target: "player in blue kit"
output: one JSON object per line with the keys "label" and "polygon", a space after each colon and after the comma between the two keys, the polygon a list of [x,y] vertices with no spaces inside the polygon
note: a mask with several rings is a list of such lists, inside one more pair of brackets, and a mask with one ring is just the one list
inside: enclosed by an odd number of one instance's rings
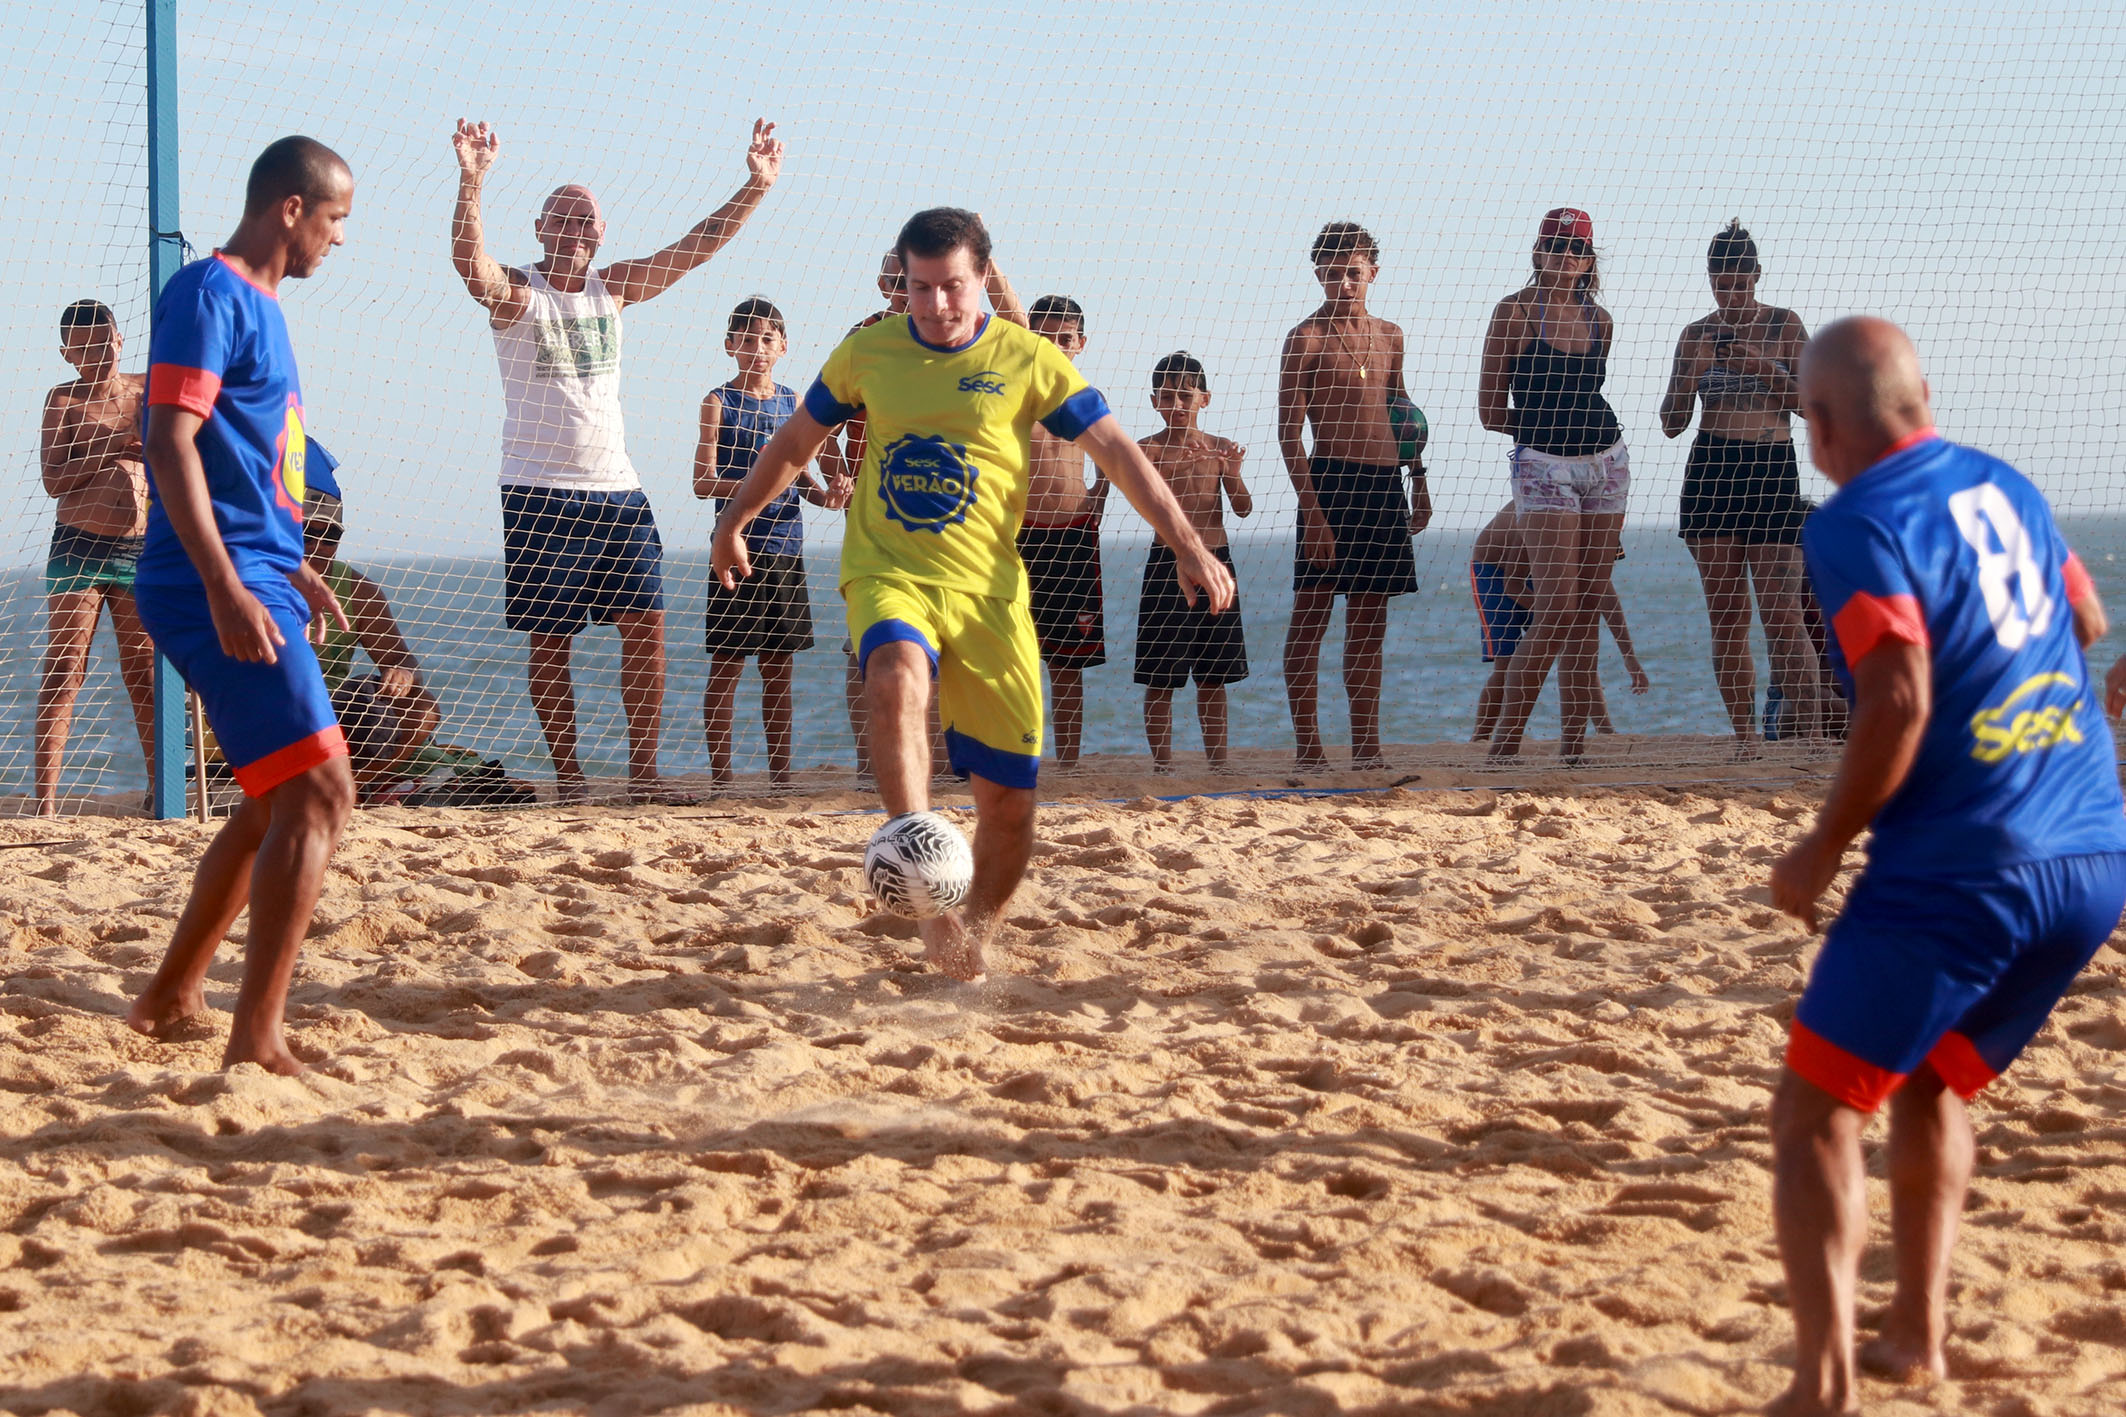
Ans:
{"label": "player in blue kit", "polygon": [[1814,827],[1772,870],[1772,901],[1810,926],[1851,840],[1872,825],[1867,864],[1828,935],[1798,1004],[1773,1113],[1775,1222],[1797,1332],[1795,1383],[1771,1410],[1785,1415],[1857,1411],[1853,1307],[1867,1218],[1861,1136],[1869,1114],[1891,1102],[1889,1151],[1896,1289],[1879,1338],[1858,1355],[1861,1365],[1888,1376],[1943,1375],[1949,1257],[1974,1158],[1965,1101],[2011,1064],[2118,922],[2126,897],[2126,810],[2083,652],[2107,625],[2093,582],[2062,540],[2042,495],[2010,465],[1936,435],[1916,354],[1902,331],[1882,320],[1854,316],[1819,332],[1800,360],[1800,395],[1815,463],[1840,489],[1811,516],[1802,540],[1809,573],[1832,633],[1834,663],[1853,703],[1846,751]]}
{"label": "player in blue kit", "polygon": [[276,293],[283,279],[309,277],[343,236],[354,193],[351,170],[335,152],[308,138],[288,137],[269,145],[250,170],[243,220],[224,248],[174,275],[159,298],[150,350],[145,447],[152,499],[135,591],[145,629],[196,692],[245,799],[206,851],[162,966],[128,1014],[133,1029],[158,1038],[205,1009],[203,982],[217,948],[240,910],[251,907],[245,970],[223,1063],[255,1062],[284,1075],[302,1071],[282,1036],[286,994],[329,859],[356,799],[345,743],[305,630],[326,616],[352,629],[329,587],[302,558],[306,444],[298,370]]}

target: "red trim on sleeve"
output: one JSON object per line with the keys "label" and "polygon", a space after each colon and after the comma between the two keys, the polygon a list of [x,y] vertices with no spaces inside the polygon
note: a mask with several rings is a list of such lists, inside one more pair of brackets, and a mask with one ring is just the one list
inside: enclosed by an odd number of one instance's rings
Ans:
{"label": "red trim on sleeve", "polygon": [[1863,590],[1854,594],[1837,613],[1832,624],[1849,670],[1856,669],[1869,653],[1885,640],[1927,647],[1930,641],[1918,600],[1910,595],[1876,596]]}
{"label": "red trim on sleeve", "polygon": [[220,376],[209,371],[173,364],[153,364],[149,370],[146,402],[150,406],[175,406],[194,413],[204,419],[212,417],[216,398],[222,383]]}
{"label": "red trim on sleeve", "polygon": [[1927,1061],[1944,1083],[1961,1097],[1968,1100],[1988,1085],[1998,1075],[1981,1056],[1970,1039],[1964,1035],[1953,1031],[1945,1034],[1928,1055]]}
{"label": "red trim on sleeve", "polygon": [[2063,569],[2063,576],[2068,604],[2077,605],[2095,593],[2096,589],[2093,579],[2078,554],[2070,550]]}
{"label": "red trim on sleeve", "polygon": [[1862,1112],[1873,1114],[1906,1077],[1872,1065],[1825,1039],[1797,1020],[1792,1027],[1784,1062],[1789,1070],[1835,1099]]}
{"label": "red trim on sleeve", "polygon": [[255,798],[263,797],[279,786],[332,759],[350,755],[342,729],[337,723],[327,728],[245,765],[232,767],[233,775],[247,796]]}

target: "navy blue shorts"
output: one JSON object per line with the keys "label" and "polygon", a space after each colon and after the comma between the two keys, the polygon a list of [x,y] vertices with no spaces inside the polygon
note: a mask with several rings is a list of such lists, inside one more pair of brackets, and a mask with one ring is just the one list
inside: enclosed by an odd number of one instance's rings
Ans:
{"label": "navy blue shorts", "polygon": [[273,664],[237,661],[222,651],[203,587],[136,584],[135,597],[142,623],[160,653],[169,658],[199,699],[221,753],[246,796],[259,797],[322,763],[349,753],[313,649],[303,637],[311,617],[306,602],[284,579],[277,584],[247,585],[272,615],[284,639]]}
{"label": "navy blue shorts", "polygon": [[1966,1099],[2006,1069],[2037,1033],[2076,975],[2106,942],[2126,907],[2126,853],[2106,853],[2030,863],[1946,880],[1885,877],[1871,869],[1863,874],[1828,934],[1797,1008],[1785,1062],[1797,1075],[1850,1106],[1872,1113],[1923,1062]]}
{"label": "navy blue shorts", "polygon": [[648,500],[642,491],[594,492],[532,487],[506,487],[502,490],[506,621],[511,631],[570,636],[589,625],[609,623],[621,615],[653,612],[665,609],[661,567],[662,546]]}

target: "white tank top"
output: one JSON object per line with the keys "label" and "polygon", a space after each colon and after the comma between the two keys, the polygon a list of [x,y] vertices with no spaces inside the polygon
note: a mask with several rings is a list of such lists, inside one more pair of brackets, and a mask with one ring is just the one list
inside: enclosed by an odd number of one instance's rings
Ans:
{"label": "white tank top", "polygon": [[505,399],[501,485],[609,492],[632,490],[642,485],[625,451],[623,417],[619,396],[622,335],[619,308],[596,273],[588,273],[583,291],[570,295],[554,289],[535,268],[517,270],[525,279],[526,313],[513,324],[494,333]]}

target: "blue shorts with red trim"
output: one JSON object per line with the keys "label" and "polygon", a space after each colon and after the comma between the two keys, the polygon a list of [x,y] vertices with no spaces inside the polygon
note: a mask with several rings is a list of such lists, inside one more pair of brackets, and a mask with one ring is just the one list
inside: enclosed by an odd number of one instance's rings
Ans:
{"label": "blue shorts with red trim", "polygon": [[2037,1033],[2076,975],[2106,942],[2126,907],[2126,853],[2104,853],[2029,863],[1944,880],[1863,874],[1829,933],[1797,1008],[1785,1062],[1794,1073],[1844,1103],[1871,1113],[1924,1062],[1963,1098],[1971,1097],[2007,1068]]}
{"label": "blue shorts with red trim", "polygon": [[310,618],[308,607],[292,585],[282,579],[277,586],[266,582],[246,585],[272,615],[284,639],[274,664],[235,661],[222,650],[203,589],[193,585],[136,584],[135,596],[141,620],[159,652],[168,657],[199,697],[221,753],[247,796],[258,797],[348,750],[313,649],[303,637]]}

